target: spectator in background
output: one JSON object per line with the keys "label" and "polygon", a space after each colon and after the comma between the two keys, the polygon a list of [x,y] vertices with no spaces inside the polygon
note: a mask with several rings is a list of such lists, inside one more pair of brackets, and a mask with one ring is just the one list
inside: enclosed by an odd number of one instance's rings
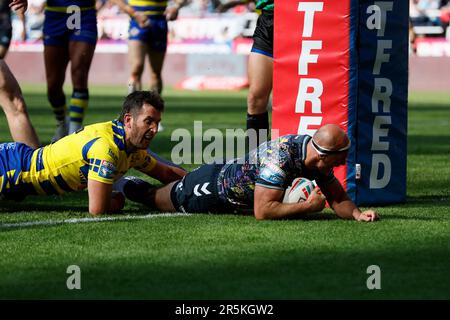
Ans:
{"label": "spectator in background", "polygon": [[[441,2],[440,13],[440,19],[443,27],[446,28],[449,26],[450,20],[450,3],[448,0],[444,0]],[[450,34],[447,34],[447,39],[450,35]]]}
{"label": "spectator in background", "polygon": [[413,26],[433,26],[440,25],[439,15],[440,1],[442,0],[410,0],[410,16]]}
{"label": "spectator in background", "polygon": [[43,39],[43,31],[42,31],[45,18],[44,12],[46,3],[46,0],[29,0],[28,7],[26,14],[27,35],[29,40],[38,40]]}
{"label": "spectator in background", "polygon": [[[9,0],[0,0],[0,59],[3,59],[6,55],[10,45],[12,37],[11,7],[10,6],[13,2]],[[16,13],[20,20],[22,24],[22,29],[21,38],[24,42],[26,39],[26,33],[24,8],[20,8]]]}
{"label": "spectator in background", "polygon": [[215,11],[215,8],[219,1],[199,0],[192,0],[188,4],[184,6],[182,10],[182,14],[191,16],[202,17]]}
{"label": "spectator in background", "polygon": [[97,11],[99,16],[115,16],[120,14],[120,10],[119,7],[112,2],[105,0],[98,0],[96,1],[96,5]]}
{"label": "spectator in background", "polygon": [[109,40],[113,39],[117,40],[120,37],[115,38],[110,31],[107,26],[108,25],[107,21],[111,22],[110,18],[114,19],[121,16],[121,12],[118,6],[111,1],[103,0],[97,0],[96,3],[97,12],[97,16],[98,22],[97,21],[98,31],[98,36],[99,40]]}

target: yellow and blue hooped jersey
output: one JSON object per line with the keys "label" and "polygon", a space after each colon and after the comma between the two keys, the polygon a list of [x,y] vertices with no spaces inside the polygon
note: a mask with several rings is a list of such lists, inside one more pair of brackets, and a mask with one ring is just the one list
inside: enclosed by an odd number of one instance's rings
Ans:
{"label": "yellow and blue hooped jersey", "polygon": [[166,9],[168,2],[167,0],[128,0],[128,3],[134,10],[142,12],[149,16],[163,16],[164,13]]}
{"label": "yellow and blue hooped jersey", "polygon": [[129,32],[129,40],[138,40],[143,42],[150,46],[151,49],[156,51],[163,52],[167,50],[167,42],[168,26],[164,13],[166,9],[168,1],[166,0],[129,0],[128,3],[136,12],[144,12],[151,22],[149,26],[145,27],[140,27],[138,23],[133,17],[130,21]]}
{"label": "yellow and blue hooped jersey", "polygon": [[[44,46],[67,46],[70,41],[84,42],[95,45],[97,41],[97,18],[96,13],[95,0],[48,0],[45,9],[45,18],[43,27],[44,41]],[[79,19],[79,25],[73,24],[75,25],[68,24],[69,18],[77,11],[71,10],[66,10],[70,7],[75,5],[80,10]]]}
{"label": "yellow and blue hooped jersey", "polygon": [[123,125],[116,120],[87,126],[79,132],[65,137],[57,142],[35,150],[23,144],[17,143],[8,143],[0,144],[0,194],[13,196],[19,193],[20,195],[39,194],[45,195],[56,194],[85,189],[89,178],[103,183],[111,184],[127,172],[129,168],[134,168],[149,175],[157,162],[154,158],[149,155],[145,149],[127,155],[125,144],[125,134]]}
{"label": "yellow and blue hooped jersey", "polygon": [[90,10],[94,10],[96,9],[95,4],[95,0],[47,0],[45,10],[54,12],[67,13],[66,11],[69,6],[75,5],[79,7],[81,11]]}

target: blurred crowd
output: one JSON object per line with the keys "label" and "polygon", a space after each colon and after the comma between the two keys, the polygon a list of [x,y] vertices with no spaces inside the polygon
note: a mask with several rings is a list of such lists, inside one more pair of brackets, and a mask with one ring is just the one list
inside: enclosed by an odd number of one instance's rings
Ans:
{"label": "blurred crowd", "polygon": [[416,33],[416,34],[426,36],[434,36],[432,35],[440,36],[444,35],[449,25],[450,17],[450,4],[449,0],[410,0],[410,15],[411,23]]}
{"label": "blurred crowd", "polygon": [[[450,19],[450,0],[410,0],[410,13],[411,25],[417,36],[446,36],[450,37],[450,33],[448,30]],[[29,0],[29,8],[26,14],[26,32],[21,31],[22,27],[17,18],[15,22],[16,30],[13,37],[16,40],[22,40],[25,38],[30,41],[42,39],[42,29],[44,18],[45,0]],[[188,0],[186,5],[180,9],[180,17],[205,17],[212,16],[219,13],[224,13],[230,3],[237,1],[235,0]],[[107,0],[96,0],[96,4],[99,20],[123,16],[123,18],[128,20],[128,17],[122,13],[116,5]],[[233,6],[225,13],[229,15],[236,15],[243,14],[254,11],[254,2]],[[103,39],[108,38],[107,33],[98,30]]]}

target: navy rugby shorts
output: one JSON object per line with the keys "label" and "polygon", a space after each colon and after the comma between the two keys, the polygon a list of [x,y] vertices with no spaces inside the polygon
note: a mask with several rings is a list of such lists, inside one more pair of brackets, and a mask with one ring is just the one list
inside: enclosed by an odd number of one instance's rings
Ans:
{"label": "navy rugby shorts", "polygon": [[173,204],[177,211],[181,212],[192,213],[231,213],[232,210],[227,202],[219,197],[217,185],[218,176],[223,164],[208,164],[200,167],[189,173],[181,180],[172,187],[171,194],[171,199]]}

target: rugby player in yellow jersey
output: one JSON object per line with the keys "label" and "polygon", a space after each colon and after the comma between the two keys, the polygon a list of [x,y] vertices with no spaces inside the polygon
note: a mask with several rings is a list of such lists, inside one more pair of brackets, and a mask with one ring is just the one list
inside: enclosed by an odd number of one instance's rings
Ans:
{"label": "rugby player in yellow jersey", "polygon": [[62,194],[66,192],[88,189],[89,203],[89,212],[94,215],[117,212],[122,209],[123,200],[112,196],[112,184],[132,167],[164,183],[178,180],[186,174],[183,169],[158,161],[146,151],[157,130],[165,104],[157,92],[137,91],[127,96],[123,104],[122,112],[119,118],[115,120],[91,125],[54,143],[38,149],[34,149],[22,143],[6,143],[0,144],[0,198],[20,200],[28,195],[35,194],[39,195]]}
{"label": "rugby player in yellow jersey", "polygon": [[167,38],[168,30],[167,21],[176,20],[179,10],[187,0],[175,0],[173,5],[167,6],[168,0],[111,0],[120,7],[119,8],[130,16],[128,50],[131,73],[128,85],[129,93],[137,90],[141,90],[141,78],[145,64],[145,59],[148,53],[150,68],[150,90],[156,90],[161,94],[163,85],[161,74],[167,47]]}
{"label": "rugby player in yellow jersey", "polygon": [[[47,87],[47,97],[52,109],[56,122],[56,131],[52,142],[76,131],[81,128],[89,102],[88,77],[97,41],[97,21],[95,5],[95,0],[46,0],[45,17],[43,28],[44,59]],[[68,105],[63,87],[66,77],[66,71],[70,61],[70,71],[73,89]]]}

